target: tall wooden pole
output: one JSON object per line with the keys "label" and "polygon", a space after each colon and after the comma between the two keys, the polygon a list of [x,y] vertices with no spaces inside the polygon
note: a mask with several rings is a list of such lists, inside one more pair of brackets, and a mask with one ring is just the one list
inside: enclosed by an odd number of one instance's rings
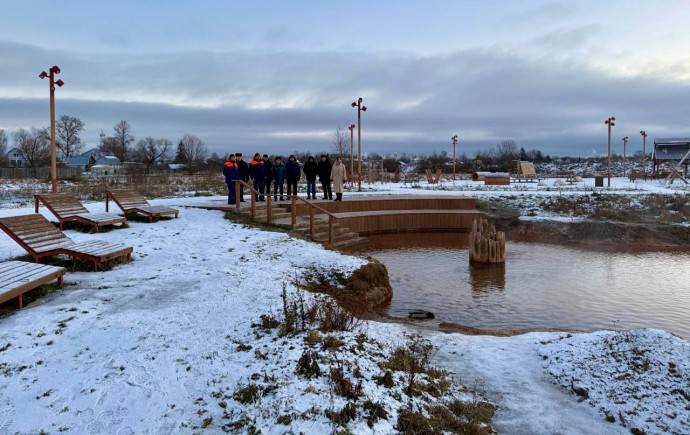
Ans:
{"label": "tall wooden pole", "polygon": [[456,178],[456,147],[457,141],[458,136],[456,135],[451,138],[453,146],[453,179],[455,182]]}
{"label": "tall wooden pole", "polygon": [[353,184],[354,176],[354,165],[353,167],[354,158],[353,137],[355,124],[351,124],[348,128],[349,128],[351,136],[351,140],[350,161],[350,171],[349,176],[351,181],[350,184]]}
{"label": "tall wooden pole", "polygon": [[49,78],[50,82],[50,112],[51,134],[51,178],[52,186],[51,193],[57,193],[56,158],[55,126],[55,92],[54,73],[51,67]]}
{"label": "tall wooden pole", "polygon": [[646,131],[642,130],[640,133],[643,139],[643,144],[642,163],[642,167],[645,179],[646,181],[646,139],[647,135]]}
{"label": "tall wooden pole", "polygon": [[628,139],[628,137],[626,136],[622,138],[623,144],[623,157],[624,172],[623,174],[625,178],[627,172],[626,163],[627,163],[626,156],[626,147]]}
{"label": "tall wooden pole", "polygon": [[63,81],[58,78],[57,82],[54,78],[55,74],[59,74],[61,72],[59,66],[55,65],[50,68],[48,73],[43,71],[39,74],[39,78],[44,79],[49,77],[50,101],[50,117],[51,139],[51,175],[52,193],[57,193],[57,180],[56,157],[55,125],[55,86],[60,87],[64,85]]}
{"label": "tall wooden pole", "polygon": [[362,170],[361,140],[361,112],[367,110],[366,106],[362,106],[363,98],[359,97],[357,101],[351,104],[352,108],[357,107],[358,117],[357,130],[358,128],[358,192],[361,192]]}
{"label": "tall wooden pole", "polygon": [[605,122],[608,126],[608,150],[607,169],[608,183],[608,187],[611,187],[611,127],[615,125],[614,120],[615,122],[615,117],[609,117]]}

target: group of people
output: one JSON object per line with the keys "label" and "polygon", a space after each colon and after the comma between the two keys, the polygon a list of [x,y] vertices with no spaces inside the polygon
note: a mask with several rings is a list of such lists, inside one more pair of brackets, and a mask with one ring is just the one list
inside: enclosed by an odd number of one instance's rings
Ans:
{"label": "group of people", "polygon": [[[336,195],[335,201],[342,201],[344,186],[347,175],[345,167],[340,156],[336,157],[336,161],[333,165],[326,154],[321,155],[319,163],[315,162],[314,157],[309,156],[306,163],[301,168],[294,155],[289,156],[287,162],[283,163],[282,157],[277,155],[272,163],[267,154],[256,153],[250,163],[244,162],[242,153],[230,154],[223,168],[223,172],[229,192],[228,197],[228,204],[235,204],[237,200],[235,186],[235,180],[247,181],[252,180],[256,201],[265,201],[265,195],[271,195],[271,186],[273,186],[273,200],[278,201],[284,201],[284,184],[287,183],[287,196],[297,195],[297,185],[303,171],[307,182],[307,199],[317,199],[316,188],[316,182],[317,176],[322,186],[324,200],[333,200],[333,191]],[[245,202],[244,195],[244,185],[240,183],[240,202]]]}

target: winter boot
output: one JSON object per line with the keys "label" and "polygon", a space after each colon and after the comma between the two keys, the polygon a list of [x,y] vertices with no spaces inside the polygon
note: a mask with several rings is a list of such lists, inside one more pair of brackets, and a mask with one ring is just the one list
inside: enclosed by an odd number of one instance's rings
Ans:
{"label": "winter boot", "polygon": [[335,199],[338,201],[342,201],[342,195],[344,194],[340,193],[336,193],[337,198]]}

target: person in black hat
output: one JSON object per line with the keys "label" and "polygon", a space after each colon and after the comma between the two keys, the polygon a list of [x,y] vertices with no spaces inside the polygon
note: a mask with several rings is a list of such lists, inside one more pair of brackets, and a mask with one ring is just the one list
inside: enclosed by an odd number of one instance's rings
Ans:
{"label": "person in black hat", "polygon": [[[249,181],[249,168],[248,164],[244,161],[242,157],[242,153],[235,153],[237,163],[239,171],[239,176],[242,181],[247,182]],[[245,203],[244,194],[244,186],[240,184],[240,201]]]}
{"label": "person in black hat", "polygon": [[321,157],[317,167],[318,176],[321,183],[324,195],[322,199],[333,199],[331,185],[331,175],[332,165],[329,160],[327,155],[323,154]]}
{"label": "person in black hat", "polygon": [[307,161],[303,167],[303,171],[305,175],[307,183],[307,199],[316,199],[316,181],[318,169],[317,163],[315,161],[313,156],[309,156]]}
{"label": "person in black hat", "polygon": [[272,169],[273,164],[270,160],[268,154],[263,154],[262,161],[263,159],[265,170],[265,175],[264,182],[266,194],[270,196],[273,178]]}
{"label": "person in black hat", "polygon": [[301,177],[301,169],[294,155],[290,155],[288,158],[288,161],[285,166],[285,170],[287,185],[287,194],[289,198],[292,195],[297,195],[297,188],[298,182]]}
{"label": "person in black hat", "polygon": [[274,200],[278,200],[277,194],[280,192],[280,201],[284,201],[284,191],[285,171],[285,167],[282,161],[282,156],[276,156],[275,161],[272,166],[272,174],[274,182],[273,192]]}

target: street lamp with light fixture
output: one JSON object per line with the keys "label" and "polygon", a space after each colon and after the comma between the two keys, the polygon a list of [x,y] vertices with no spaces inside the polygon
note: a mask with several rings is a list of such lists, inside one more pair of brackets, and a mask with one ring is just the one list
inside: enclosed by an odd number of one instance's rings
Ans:
{"label": "street lamp with light fixture", "polygon": [[348,128],[350,130],[351,140],[350,161],[350,185],[352,185],[354,181],[354,164],[353,166],[354,156],[353,135],[353,131],[355,127],[355,124],[351,124]]}
{"label": "street lamp with light fixture", "polygon": [[453,179],[455,182],[456,178],[456,145],[458,141],[458,136],[454,135],[451,139],[453,146]]}
{"label": "street lamp with light fixture", "polygon": [[352,108],[357,107],[358,113],[358,121],[357,125],[358,133],[358,192],[361,192],[362,170],[362,165],[361,142],[361,112],[367,110],[366,106],[362,105],[363,99],[362,97],[359,97],[357,101],[351,104]]}
{"label": "street lamp with light fixture", "polygon": [[643,139],[643,144],[642,163],[642,167],[645,180],[646,180],[647,175],[646,168],[646,139],[647,135],[646,131],[642,130],[640,133]]}
{"label": "street lamp with light fixture", "polygon": [[611,187],[611,129],[615,124],[615,117],[609,117],[605,122],[608,126],[608,150],[607,169],[608,183],[608,187]]}
{"label": "street lamp with light fixture", "polygon": [[626,170],[626,147],[628,139],[628,136],[626,136],[622,138],[624,150],[623,148],[623,157],[624,173],[623,175],[625,176],[627,171]]}
{"label": "street lamp with light fixture", "polygon": [[48,74],[44,70],[39,74],[39,78],[44,79],[49,76],[50,96],[50,107],[51,129],[51,169],[52,193],[57,193],[56,145],[55,138],[55,100],[54,102],[55,85],[62,87],[65,83],[60,79],[54,81],[54,74],[60,74],[61,70],[57,65],[50,67]]}

